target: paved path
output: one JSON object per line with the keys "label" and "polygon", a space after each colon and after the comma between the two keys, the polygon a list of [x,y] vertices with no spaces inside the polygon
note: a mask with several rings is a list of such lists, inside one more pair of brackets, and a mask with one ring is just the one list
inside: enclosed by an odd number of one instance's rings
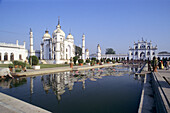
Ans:
{"label": "paved path", "polygon": [[84,70],[96,68],[109,67],[111,66],[122,65],[122,63],[117,63],[113,64],[108,64],[100,65],[90,66],[86,65],[82,66],[73,66],[73,69],[68,66],[67,67],[63,67],[49,68],[45,68],[38,70],[28,69],[28,71],[26,72],[21,72],[13,74],[13,76],[28,76],[39,75],[53,73],[61,72],[68,71],[80,70]]}
{"label": "paved path", "polygon": [[164,105],[167,112],[170,113],[170,102],[169,104],[170,100],[170,86],[168,82],[169,82],[170,76],[170,70],[158,70],[158,72],[154,72],[153,75],[155,76],[153,76],[155,80],[157,83],[156,83],[158,88],[159,94],[162,100],[163,104]]}
{"label": "paved path", "polygon": [[48,111],[43,109],[30,104],[23,101],[19,100],[15,98],[2,93],[0,93],[0,112],[3,113],[51,113]]}

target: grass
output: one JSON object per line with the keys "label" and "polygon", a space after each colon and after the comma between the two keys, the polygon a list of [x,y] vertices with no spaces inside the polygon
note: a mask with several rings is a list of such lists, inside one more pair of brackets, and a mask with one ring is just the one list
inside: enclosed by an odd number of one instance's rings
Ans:
{"label": "grass", "polygon": [[[48,68],[61,67],[69,66],[69,64],[37,64],[40,65],[41,68]],[[10,64],[0,64],[0,67],[7,68],[8,68],[8,65]],[[27,67],[28,70],[30,66],[29,65],[25,66]]]}
{"label": "grass", "polygon": [[0,64],[0,67],[7,68],[8,68],[8,65],[10,64]]}

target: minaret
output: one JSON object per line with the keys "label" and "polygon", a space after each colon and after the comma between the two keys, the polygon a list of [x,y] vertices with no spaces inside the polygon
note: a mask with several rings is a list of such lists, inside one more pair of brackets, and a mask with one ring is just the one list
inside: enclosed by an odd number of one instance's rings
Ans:
{"label": "minaret", "polygon": [[99,44],[98,43],[97,50],[97,59],[100,60],[101,58],[101,49]]}
{"label": "minaret", "polygon": [[[60,54],[61,50],[60,49],[60,39],[58,37],[57,40],[54,46],[55,48],[55,58],[56,64],[59,63],[61,55],[60,57]],[[57,28],[61,28],[60,23],[60,19],[58,17],[58,23]],[[56,35],[59,36],[61,34]]]}
{"label": "minaret", "polygon": [[83,33],[82,40],[82,58],[85,62],[85,35]]}
{"label": "minaret", "polygon": [[30,30],[30,56],[33,56],[33,33],[31,27]]}

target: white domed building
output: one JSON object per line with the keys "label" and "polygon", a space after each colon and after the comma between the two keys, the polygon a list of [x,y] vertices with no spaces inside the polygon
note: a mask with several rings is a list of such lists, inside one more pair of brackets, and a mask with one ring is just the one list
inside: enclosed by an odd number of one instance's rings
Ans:
{"label": "white domed building", "polygon": [[142,41],[138,41],[136,44],[134,41],[134,45],[132,49],[132,47],[129,47],[129,60],[142,60],[140,59],[144,60],[148,60],[148,59],[152,60],[155,55],[156,57],[157,44],[154,48],[154,46],[152,46],[152,42],[151,41],[149,42],[143,40],[143,39],[142,37]]}
{"label": "white domed building", "polygon": [[74,57],[75,55],[75,51],[74,38],[71,34],[70,32],[69,34],[66,38],[65,40],[65,33],[61,30],[60,21],[58,21],[58,25],[56,27],[56,31],[55,29],[52,35],[52,38],[50,35],[48,30],[46,30],[44,36],[43,35],[42,40],[40,48],[41,48],[40,51],[40,60],[42,60],[43,62],[43,60],[47,63],[57,64],[61,64],[67,62],[69,62],[71,57]]}

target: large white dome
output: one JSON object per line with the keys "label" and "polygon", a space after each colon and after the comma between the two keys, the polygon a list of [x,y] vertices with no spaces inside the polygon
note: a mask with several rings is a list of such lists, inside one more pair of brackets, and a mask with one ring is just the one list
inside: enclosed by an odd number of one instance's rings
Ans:
{"label": "large white dome", "polygon": [[61,33],[62,36],[65,37],[65,34],[63,30],[62,31],[60,27],[59,26],[58,28],[59,24],[56,29],[55,31],[54,29],[53,35],[54,37],[57,33]]}

